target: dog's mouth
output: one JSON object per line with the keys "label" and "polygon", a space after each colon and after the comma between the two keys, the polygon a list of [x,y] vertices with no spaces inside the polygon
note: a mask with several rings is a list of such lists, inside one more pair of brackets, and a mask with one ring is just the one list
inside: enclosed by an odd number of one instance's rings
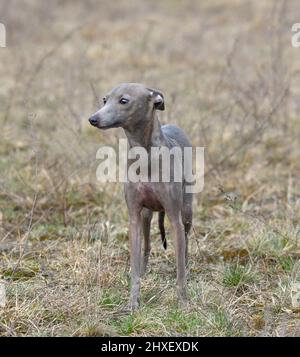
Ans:
{"label": "dog's mouth", "polygon": [[117,121],[118,122],[113,122],[115,123],[106,125],[105,124],[103,125],[99,124],[98,127],[99,129],[104,130],[112,128],[115,128],[120,127],[121,122]]}

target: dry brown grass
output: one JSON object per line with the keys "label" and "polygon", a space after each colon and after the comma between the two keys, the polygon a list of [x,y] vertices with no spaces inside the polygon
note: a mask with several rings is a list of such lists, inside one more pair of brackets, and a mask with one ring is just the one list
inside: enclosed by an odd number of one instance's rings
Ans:
{"label": "dry brown grass", "polygon": [[[237,1],[214,0],[209,2],[169,0],[161,1],[51,1],[30,0],[25,3],[13,0],[2,5],[0,21],[6,24],[8,39],[7,48],[1,50],[0,85],[0,273],[7,290],[7,305],[0,309],[0,336],[91,336],[116,335],[277,336],[300,335],[299,305],[292,303],[291,289],[300,278],[299,254],[300,162],[299,50],[291,47],[291,25],[297,21],[297,1]],[[133,315],[123,312],[128,296],[129,276],[127,214],[121,184],[100,184],[95,181],[96,151],[103,144],[116,145],[121,130],[102,133],[88,126],[87,117],[98,107],[98,98],[117,83],[130,81],[143,82],[162,90],[166,97],[166,109],[160,121],[177,123],[186,130],[195,145],[205,146],[206,179],[204,192],[196,197],[194,228],[192,233],[189,278],[190,305],[181,311],[174,294],[175,270],[173,246],[163,252],[156,224],[153,225],[153,249],[150,260],[150,271],[142,285],[142,308]]]}

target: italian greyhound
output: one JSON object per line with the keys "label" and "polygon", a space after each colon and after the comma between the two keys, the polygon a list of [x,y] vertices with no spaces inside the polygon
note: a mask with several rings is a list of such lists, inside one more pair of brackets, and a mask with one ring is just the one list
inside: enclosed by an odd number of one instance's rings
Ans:
{"label": "italian greyhound", "polygon": [[[192,193],[186,193],[185,188],[187,184],[184,179],[179,183],[171,179],[169,183],[161,180],[157,182],[126,182],[124,188],[126,201],[129,213],[130,223],[130,253],[131,275],[131,288],[130,307],[133,311],[139,306],[140,280],[146,270],[151,247],[150,242],[150,226],[154,210],[159,212],[159,226],[164,248],[167,246],[164,225],[164,217],[166,213],[170,222],[174,238],[177,272],[177,292],[180,302],[184,304],[187,302],[186,285],[186,269],[188,250],[188,236],[192,223]],[[183,149],[192,146],[185,133],[175,125],[161,125],[158,119],[156,110],[165,110],[164,97],[160,91],[135,83],[124,83],[113,89],[103,98],[104,106],[89,118],[90,124],[100,129],[107,129],[119,127],[123,128],[128,139],[129,148],[142,147],[149,153],[152,147],[166,147],[170,149],[177,147]],[[143,260],[141,256],[142,236],[144,241]],[[175,159],[170,165],[176,165]],[[128,160],[129,165],[133,160]]]}

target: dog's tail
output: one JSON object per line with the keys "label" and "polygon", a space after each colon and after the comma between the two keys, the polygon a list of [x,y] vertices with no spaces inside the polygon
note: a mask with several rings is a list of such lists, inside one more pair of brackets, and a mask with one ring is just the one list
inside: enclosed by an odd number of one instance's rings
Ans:
{"label": "dog's tail", "polygon": [[159,220],[158,218],[159,228],[163,245],[164,249],[167,249],[167,244],[165,230],[164,226],[164,222],[165,212],[163,211],[161,212],[159,212]]}

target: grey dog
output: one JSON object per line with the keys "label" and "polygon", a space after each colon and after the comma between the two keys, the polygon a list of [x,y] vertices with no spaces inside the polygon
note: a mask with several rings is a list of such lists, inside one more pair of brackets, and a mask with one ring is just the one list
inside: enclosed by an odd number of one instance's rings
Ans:
{"label": "grey dog", "polygon": [[[177,272],[177,292],[180,302],[186,303],[187,299],[186,288],[186,270],[188,247],[188,236],[192,223],[192,193],[185,193],[186,182],[183,177],[182,183],[169,180],[172,182],[149,182],[125,182],[125,196],[130,218],[130,251],[131,273],[131,289],[130,308],[135,309],[139,306],[140,284],[141,276],[145,273],[151,248],[150,241],[150,228],[153,211],[159,211],[159,226],[164,248],[166,248],[166,242],[164,224],[165,212],[169,219],[174,237]],[[152,147],[180,148],[191,147],[189,140],[184,132],[175,125],[161,125],[158,119],[156,111],[165,109],[163,94],[159,91],[137,83],[124,83],[111,90],[103,99],[105,105],[88,119],[90,124],[100,129],[106,129],[119,127],[123,128],[128,139],[129,148],[142,147],[149,153]],[[142,236],[144,240],[143,260],[141,256]],[[174,160],[170,165],[176,165]]]}

